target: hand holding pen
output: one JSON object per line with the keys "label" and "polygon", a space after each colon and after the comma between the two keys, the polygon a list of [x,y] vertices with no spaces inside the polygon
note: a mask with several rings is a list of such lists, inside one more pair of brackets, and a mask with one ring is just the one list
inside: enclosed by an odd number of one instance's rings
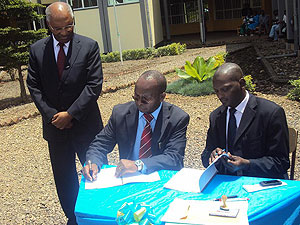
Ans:
{"label": "hand holding pen", "polygon": [[98,166],[96,164],[92,164],[91,160],[88,160],[86,164],[83,169],[83,174],[86,179],[90,181],[92,181],[96,180],[96,176],[98,172]]}
{"label": "hand holding pen", "polygon": [[227,153],[225,149],[217,148],[214,150],[213,150],[210,156],[209,160],[209,164],[210,164],[217,158],[221,155],[225,153]]}

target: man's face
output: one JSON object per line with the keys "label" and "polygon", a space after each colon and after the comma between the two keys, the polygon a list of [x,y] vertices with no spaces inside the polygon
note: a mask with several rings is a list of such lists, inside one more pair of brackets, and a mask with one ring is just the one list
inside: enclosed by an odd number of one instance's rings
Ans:
{"label": "man's face", "polygon": [[135,88],[135,90],[133,98],[134,99],[138,109],[142,112],[145,113],[151,113],[155,111],[163,100],[165,96],[165,93],[159,93],[157,85],[157,82],[154,80],[146,80],[142,78],[140,78],[137,82]]}
{"label": "man's face", "polygon": [[74,27],[74,23],[73,19],[69,13],[65,13],[65,15],[64,16],[60,16],[58,17],[52,16],[50,21],[48,23],[49,26],[51,31],[53,34],[56,40],[62,43],[66,43],[72,39]]}
{"label": "man's face", "polygon": [[240,104],[244,97],[244,89],[241,84],[241,80],[239,81],[234,81],[230,80],[228,76],[217,76],[219,77],[213,79],[213,87],[215,91],[217,96],[224,106],[236,107],[236,106]]}

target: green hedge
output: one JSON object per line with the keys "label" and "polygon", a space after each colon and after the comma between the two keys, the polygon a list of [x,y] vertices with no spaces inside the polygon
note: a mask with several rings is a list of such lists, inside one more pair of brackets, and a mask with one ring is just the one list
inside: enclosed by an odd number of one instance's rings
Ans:
{"label": "green hedge", "polygon": [[[145,59],[164,56],[177,55],[182,54],[186,49],[186,45],[184,44],[176,43],[172,43],[172,44],[165,46],[157,48],[158,49],[152,48],[137,49],[127,50],[123,50],[122,53],[123,60],[134,60]],[[101,54],[101,58],[102,62],[107,62],[105,63],[111,62],[115,62],[120,61],[120,55],[118,51],[114,51],[116,52],[112,52],[105,54]]]}
{"label": "green hedge", "polygon": [[292,80],[288,81],[292,84],[293,87],[294,85],[294,88],[290,90],[287,96],[289,99],[293,100],[300,101],[300,79],[296,80]]}

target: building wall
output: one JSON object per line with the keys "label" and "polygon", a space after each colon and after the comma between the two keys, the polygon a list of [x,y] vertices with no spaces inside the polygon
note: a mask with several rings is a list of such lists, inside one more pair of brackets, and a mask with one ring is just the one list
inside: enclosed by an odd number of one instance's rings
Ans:
{"label": "building wall", "polygon": [[94,9],[76,10],[74,11],[75,23],[74,31],[79,34],[89,37],[97,41],[100,48],[100,50],[102,53],[104,48],[103,46],[102,35],[100,22],[99,9],[97,8],[92,8]]}
{"label": "building wall", "polygon": [[149,9],[150,19],[152,34],[153,46],[154,46],[162,41],[163,41],[163,31],[161,15],[160,2],[159,0],[150,0],[149,3]]}
{"label": "building wall", "polygon": [[[119,31],[120,35],[122,50],[129,49],[144,48],[144,43],[142,25],[140,11],[140,6],[137,2],[133,4],[129,4],[116,6],[117,15]],[[113,51],[119,51],[119,47],[117,34],[114,13],[114,7],[108,7],[108,13],[110,30],[111,34],[112,48]]]}

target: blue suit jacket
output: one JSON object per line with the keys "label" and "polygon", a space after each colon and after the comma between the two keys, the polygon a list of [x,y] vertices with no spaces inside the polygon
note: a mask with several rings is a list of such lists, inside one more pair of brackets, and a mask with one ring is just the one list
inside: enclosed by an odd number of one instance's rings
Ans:
{"label": "blue suit jacket", "polygon": [[[103,127],[102,121],[97,103],[98,98],[102,88],[103,76],[99,50],[97,42],[89,38],[75,34],[71,40],[66,58],[66,62],[61,81],[58,77],[58,72],[53,49],[53,40],[51,36],[38,41],[31,46],[28,70],[27,84],[32,97],[43,118],[43,135],[46,140],[51,141],[63,141],[67,138],[74,138],[85,141],[91,141],[94,137]],[[54,114],[61,111],[68,111],[73,117],[73,127],[69,129],[60,130],[51,124],[51,120]]]}
{"label": "blue suit jacket", "polygon": [[[183,160],[186,144],[186,132],[189,121],[189,115],[178,107],[163,101],[161,110],[158,116],[152,137],[152,144],[151,148],[153,157],[142,159],[147,168],[146,174],[147,173],[163,169],[172,170],[180,170],[183,166]],[[138,111],[135,102],[130,102],[118,105],[113,108],[112,114],[107,124],[101,132],[97,135],[95,139],[91,144],[87,152],[87,160],[90,160],[101,168],[102,164],[107,162],[106,155],[112,151],[116,144],[118,144],[120,159],[131,159],[132,154],[135,141],[138,122]]]}
{"label": "blue suit jacket", "polygon": [[[246,170],[242,171],[241,175],[259,177],[282,178],[286,178],[286,174],[289,167],[289,141],[288,128],[284,109],[273,102],[260,98],[251,95],[241,119],[234,142],[234,147],[235,151],[230,153],[250,160],[250,167]],[[212,151],[217,147],[225,149],[226,145],[226,118],[227,108],[222,105],[210,114],[210,126],[207,134],[206,147],[202,154],[202,162],[206,168],[209,164],[209,158]],[[220,167],[218,172],[225,174],[231,174],[224,168]]]}

